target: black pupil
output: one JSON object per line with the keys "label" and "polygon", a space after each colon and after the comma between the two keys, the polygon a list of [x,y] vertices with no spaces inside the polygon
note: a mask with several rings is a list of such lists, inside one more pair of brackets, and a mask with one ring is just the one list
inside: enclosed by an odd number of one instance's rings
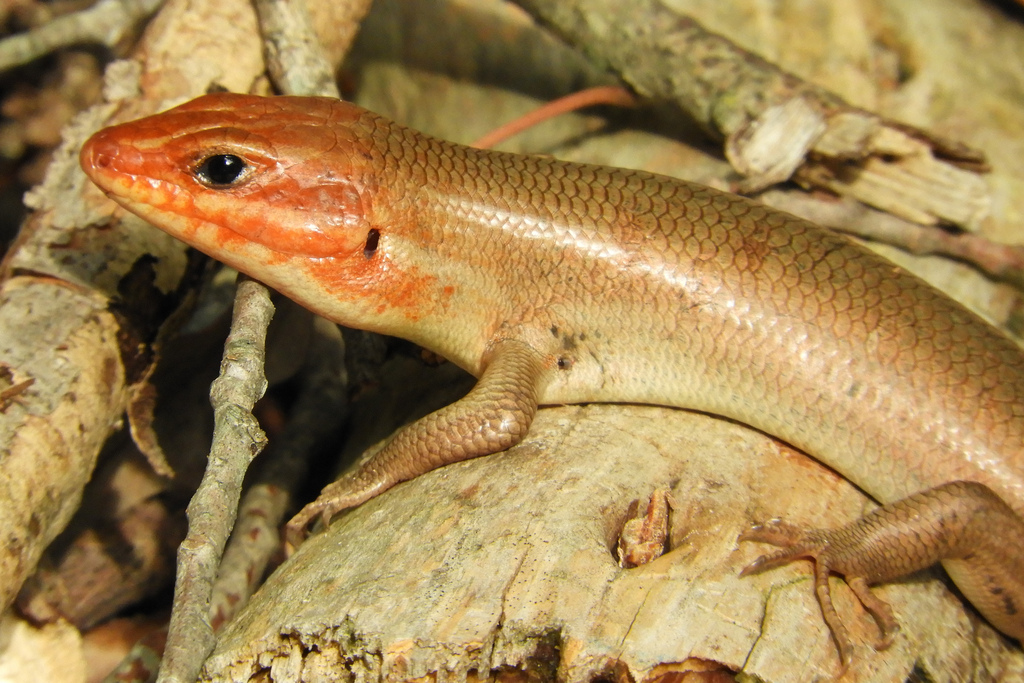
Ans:
{"label": "black pupil", "polygon": [[219,154],[208,157],[197,167],[195,172],[201,181],[210,185],[229,185],[235,182],[242,174],[246,167],[245,163],[240,157],[229,154]]}

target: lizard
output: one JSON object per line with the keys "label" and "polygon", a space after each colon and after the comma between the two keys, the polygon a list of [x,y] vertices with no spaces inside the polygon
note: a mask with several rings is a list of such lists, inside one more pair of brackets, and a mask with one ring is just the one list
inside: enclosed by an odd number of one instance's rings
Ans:
{"label": "lizard", "polygon": [[1024,353],[1012,340],[939,291],[859,244],[807,221],[726,192],[655,174],[466,147],[426,135],[339,99],[210,94],[156,115],[101,130],[88,139],[79,156],[85,173],[114,201],[185,243],[269,285],[320,315],[343,325],[405,338],[452,361],[479,378],[466,397],[399,430],[364,465],[329,485],[288,524],[289,537],[297,542],[313,519],[329,517],[438,466],[507,449],[525,436],[539,405],[596,402],[656,404],[698,410],[735,419],[782,439],[829,466],[880,502],[883,507],[839,530],[803,530],[779,522],[756,527],[740,538],[782,546],[746,569],[752,572],[805,556],[814,559],[818,599],[845,668],[853,646],[829,598],[827,576],[840,573],[879,623],[884,647],[899,627],[889,608],[868,587],[941,561],[966,598],[1001,632],[1020,641],[1024,634]]}

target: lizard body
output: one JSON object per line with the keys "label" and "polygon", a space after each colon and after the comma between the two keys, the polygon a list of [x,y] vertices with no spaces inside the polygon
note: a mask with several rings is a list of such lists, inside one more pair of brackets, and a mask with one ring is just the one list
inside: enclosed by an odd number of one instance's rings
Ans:
{"label": "lizard body", "polygon": [[[938,291],[868,250],[811,223],[740,197],[664,176],[470,148],[426,136],[340,100],[215,94],[160,114],[99,132],[84,147],[81,162],[92,179],[117,202],[188,244],[270,285],[321,315],[342,324],[410,339],[458,364],[481,379],[468,397],[398,432],[367,466],[331,485],[291,523],[293,532],[436,466],[505,449],[525,436],[538,403],[639,402],[696,409],[731,417],[786,440],[835,469],[887,506],[870,523],[826,540],[845,548],[864,540],[868,527],[890,534],[858,550],[855,561],[827,554],[790,529],[764,528],[753,538],[791,546],[762,565],[810,553],[823,567],[844,573],[864,601],[872,598],[854,584],[882,580],[943,560],[963,591],[995,627],[1020,640],[1024,633],[1024,354],[1011,340]],[[822,604],[846,662],[848,643]],[[875,613],[885,630],[894,626],[891,615]]]}

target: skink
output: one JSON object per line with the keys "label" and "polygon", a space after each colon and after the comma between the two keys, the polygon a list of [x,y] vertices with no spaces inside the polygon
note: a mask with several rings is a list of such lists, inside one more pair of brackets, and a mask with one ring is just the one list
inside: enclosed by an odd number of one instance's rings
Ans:
{"label": "skink", "polygon": [[[437,140],[340,100],[215,94],[141,120],[102,130],[89,140],[80,154],[84,171],[115,201],[186,243],[270,285],[321,315],[344,325],[406,338],[440,354],[480,378],[467,397],[397,432],[366,466],[332,484],[289,525],[292,533],[437,466],[505,449],[523,438],[540,403],[631,402],[685,407],[727,416],[778,436],[835,469],[886,506],[843,530],[806,532],[775,523],[745,536],[784,547],[753,565],[757,569],[807,554],[816,559],[819,586],[830,571],[841,572],[890,638],[896,621],[866,586],[941,561],[963,592],[993,625],[1018,640],[1024,637],[1024,354],[1013,342],[952,300],[873,253],[804,220],[720,191],[658,175],[477,149]],[[831,607],[825,582],[819,598],[844,662],[850,661],[850,639]]]}

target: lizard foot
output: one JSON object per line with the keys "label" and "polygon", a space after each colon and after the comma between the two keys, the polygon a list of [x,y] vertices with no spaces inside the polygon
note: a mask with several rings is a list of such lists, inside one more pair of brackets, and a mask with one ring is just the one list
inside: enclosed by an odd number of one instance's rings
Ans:
{"label": "lizard foot", "polygon": [[881,650],[890,647],[899,628],[890,606],[871,592],[866,574],[859,571],[857,554],[863,550],[856,544],[855,524],[835,530],[816,529],[804,530],[780,520],[774,520],[769,523],[755,526],[741,535],[738,540],[767,543],[781,547],[778,551],[760,557],[741,571],[741,577],[783,565],[800,558],[810,558],[814,563],[815,593],[825,621],[837,645],[842,666],[840,676],[848,669],[853,657],[853,644],[848,630],[840,618],[833,605],[828,578],[833,573],[841,574],[857,598],[874,618],[882,634],[876,648]]}
{"label": "lizard foot", "polygon": [[285,532],[286,554],[290,555],[306,538],[309,525],[318,517],[323,527],[327,526],[336,513],[359,505],[390,487],[391,483],[382,477],[370,477],[366,474],[368,467],[340,479],[325,487],[316,499],[302,508],[286,525]]}

